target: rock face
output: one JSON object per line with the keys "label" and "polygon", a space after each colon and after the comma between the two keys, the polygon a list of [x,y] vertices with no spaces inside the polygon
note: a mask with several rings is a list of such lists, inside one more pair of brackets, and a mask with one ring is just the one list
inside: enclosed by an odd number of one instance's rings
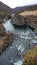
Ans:
{"label": "rock face", "polygon": [[37,33],[37,16],[28,16],[27,19],[27,26],[29,27],[30,26],[34,28],[34,32]]}
{"label": "rock face", "polygon": [[24,16],[27,22],[27,24],[29,24],[37,28],[37,10],[33,11],[25,11],[19,14],[20,15]]}
{"label": "rock face", "polygon": [[22,65],[37,65],[37,46],[27,52],[24,57],[24,61]]}
{"label": "rock face", "polygon": [[0,36],[4,36],[6,33],[5,29],[2,23],[0,23]]}
{"label": "rock face", "polygon": [[5,11],[0,10],[0,18],[3,19],[10,19],[11,17],[9,13],[7,12],[3,12]]}
{"label": "rock face", "polygon": [[5,34],[0,40],[0,54],[2,54],[2,52],[13,42],[13,38],[14,39],[12,34]]}
{"label": "rock face", "polygon": [[0,18],[3,18],[7,19],[11,18],[12,13],[12,9],[8,6],[0,1]]}
{"label": "rock face", "polygon": [[12,13],[12,9],[8,6],[2,2],[0,0],[0,10],[5,11],[11,14]]}
{"label": "rock face", "polygon": [[24,25],[25,24],[24,17],[20,15],[14,15],[12,18],[12,19],[11,23],[15,25]]}
{"label": "rock face", "polygon": [[[25,21],[27,26],[29,27],[30,26],[36,29],[37,30],[37,10],[34,10],[30,11],[25,11],[19,14],[19,15],[23,15],[21,16],[25,17]],[[37,34],[37,31],[34,32],[36,32]]]}
{"label": "rock face", "polygon": [[22,26],[20,25],[24,26],[22,25],[26,26],[27,24],[28,27],[32,27],[37,29],[37,5],[30,5],[30,6],[18,7],[17,6],[14,10],[13,8],[13,12],[14,16],[12,16],[12,20],[11,23],[15,25],[19,25]]}
{"label": "rock face", "polygon": [[4,50],[7,45],[7,39],[9,38],[5,37],[2,37],[4,38],[0,39],[0,54],[2,54],[3,48]]}
{"label": "rock face", "polygon": [[[11,23],[17,26],[24,26],[31,27],[37,30],[37,16],[31,16],[33,15],[29,16],[31,15],[27,16],[17,15],[15,15],[12,19]],[[37,32],[36,31],[36,33],[37,33]]]}
{"label": "rock face", "polygon": [[37,29],[37,10],[33,11],[25,11],[21,13],[17,14],[12,17],[12,19],[11,23],[15,25],[17,25],[24,26],[22,25],[29,27],[34,27],[32,28]]}
{"label": "rock face", "polygon": [[6,33],[6,31],[2,23],[2,21],[0,21],[0,53],[1,55],[3,51],[13,42],[14,38],[14,37],[13,33],[8,33],[10,32]]}

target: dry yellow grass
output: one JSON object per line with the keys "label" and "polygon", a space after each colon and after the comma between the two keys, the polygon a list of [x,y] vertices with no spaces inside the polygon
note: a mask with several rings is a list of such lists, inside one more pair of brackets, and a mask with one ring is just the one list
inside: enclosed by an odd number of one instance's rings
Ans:
{"label": "dry yellow grass", "polygon": [[37,46],[27,52],[24,57],[24,60],[23,65],[37,65]]}
{"label": "dry yellow grass", "polygon": [[37,10],[33,11],[25,11],[20,13],[19,15],[26,16],[31,16],[29,15],[37,16]]}

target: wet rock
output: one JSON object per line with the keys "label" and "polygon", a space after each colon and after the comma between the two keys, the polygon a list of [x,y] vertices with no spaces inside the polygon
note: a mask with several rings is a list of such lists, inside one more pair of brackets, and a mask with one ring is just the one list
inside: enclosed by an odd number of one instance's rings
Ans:
{"label": "wet rock", "polygon": [[37,65],[37,46],[35,46],[35,47],[28,51],[24,56],[24,61],[22,65]]}

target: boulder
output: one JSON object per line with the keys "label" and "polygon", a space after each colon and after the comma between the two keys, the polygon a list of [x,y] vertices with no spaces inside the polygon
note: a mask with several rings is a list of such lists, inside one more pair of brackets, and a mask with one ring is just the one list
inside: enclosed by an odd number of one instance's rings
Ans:
{"label": "boulder", "polygon": [[20,25],[20,26],[25,24],[25,21],[23,16],[16,14],[18,15],[14,15],[11,20],[11,23],[15,25]]}

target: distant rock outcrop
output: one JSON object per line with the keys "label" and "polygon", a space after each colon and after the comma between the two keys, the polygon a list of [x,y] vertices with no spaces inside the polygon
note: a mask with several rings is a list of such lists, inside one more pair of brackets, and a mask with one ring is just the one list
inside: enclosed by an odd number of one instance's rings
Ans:
{"label": "distant rock outcrop", "polygon": [[0,10],[5,11],[11,14],[12,14],[12,9],[8,6],[0,1]]}
{"label": "distant rock outcrop", "polygon": [[32,5],[27,6],[17,7],[12,10],[12,12],[17,13],[23,12],[24,11],[28,11],[37,10],[37,4]]}
{"label": "distant rock outcrop", "polygon": [[12,9],[8,6],[0,1],[0,18],[10,18],[12,14]]}

